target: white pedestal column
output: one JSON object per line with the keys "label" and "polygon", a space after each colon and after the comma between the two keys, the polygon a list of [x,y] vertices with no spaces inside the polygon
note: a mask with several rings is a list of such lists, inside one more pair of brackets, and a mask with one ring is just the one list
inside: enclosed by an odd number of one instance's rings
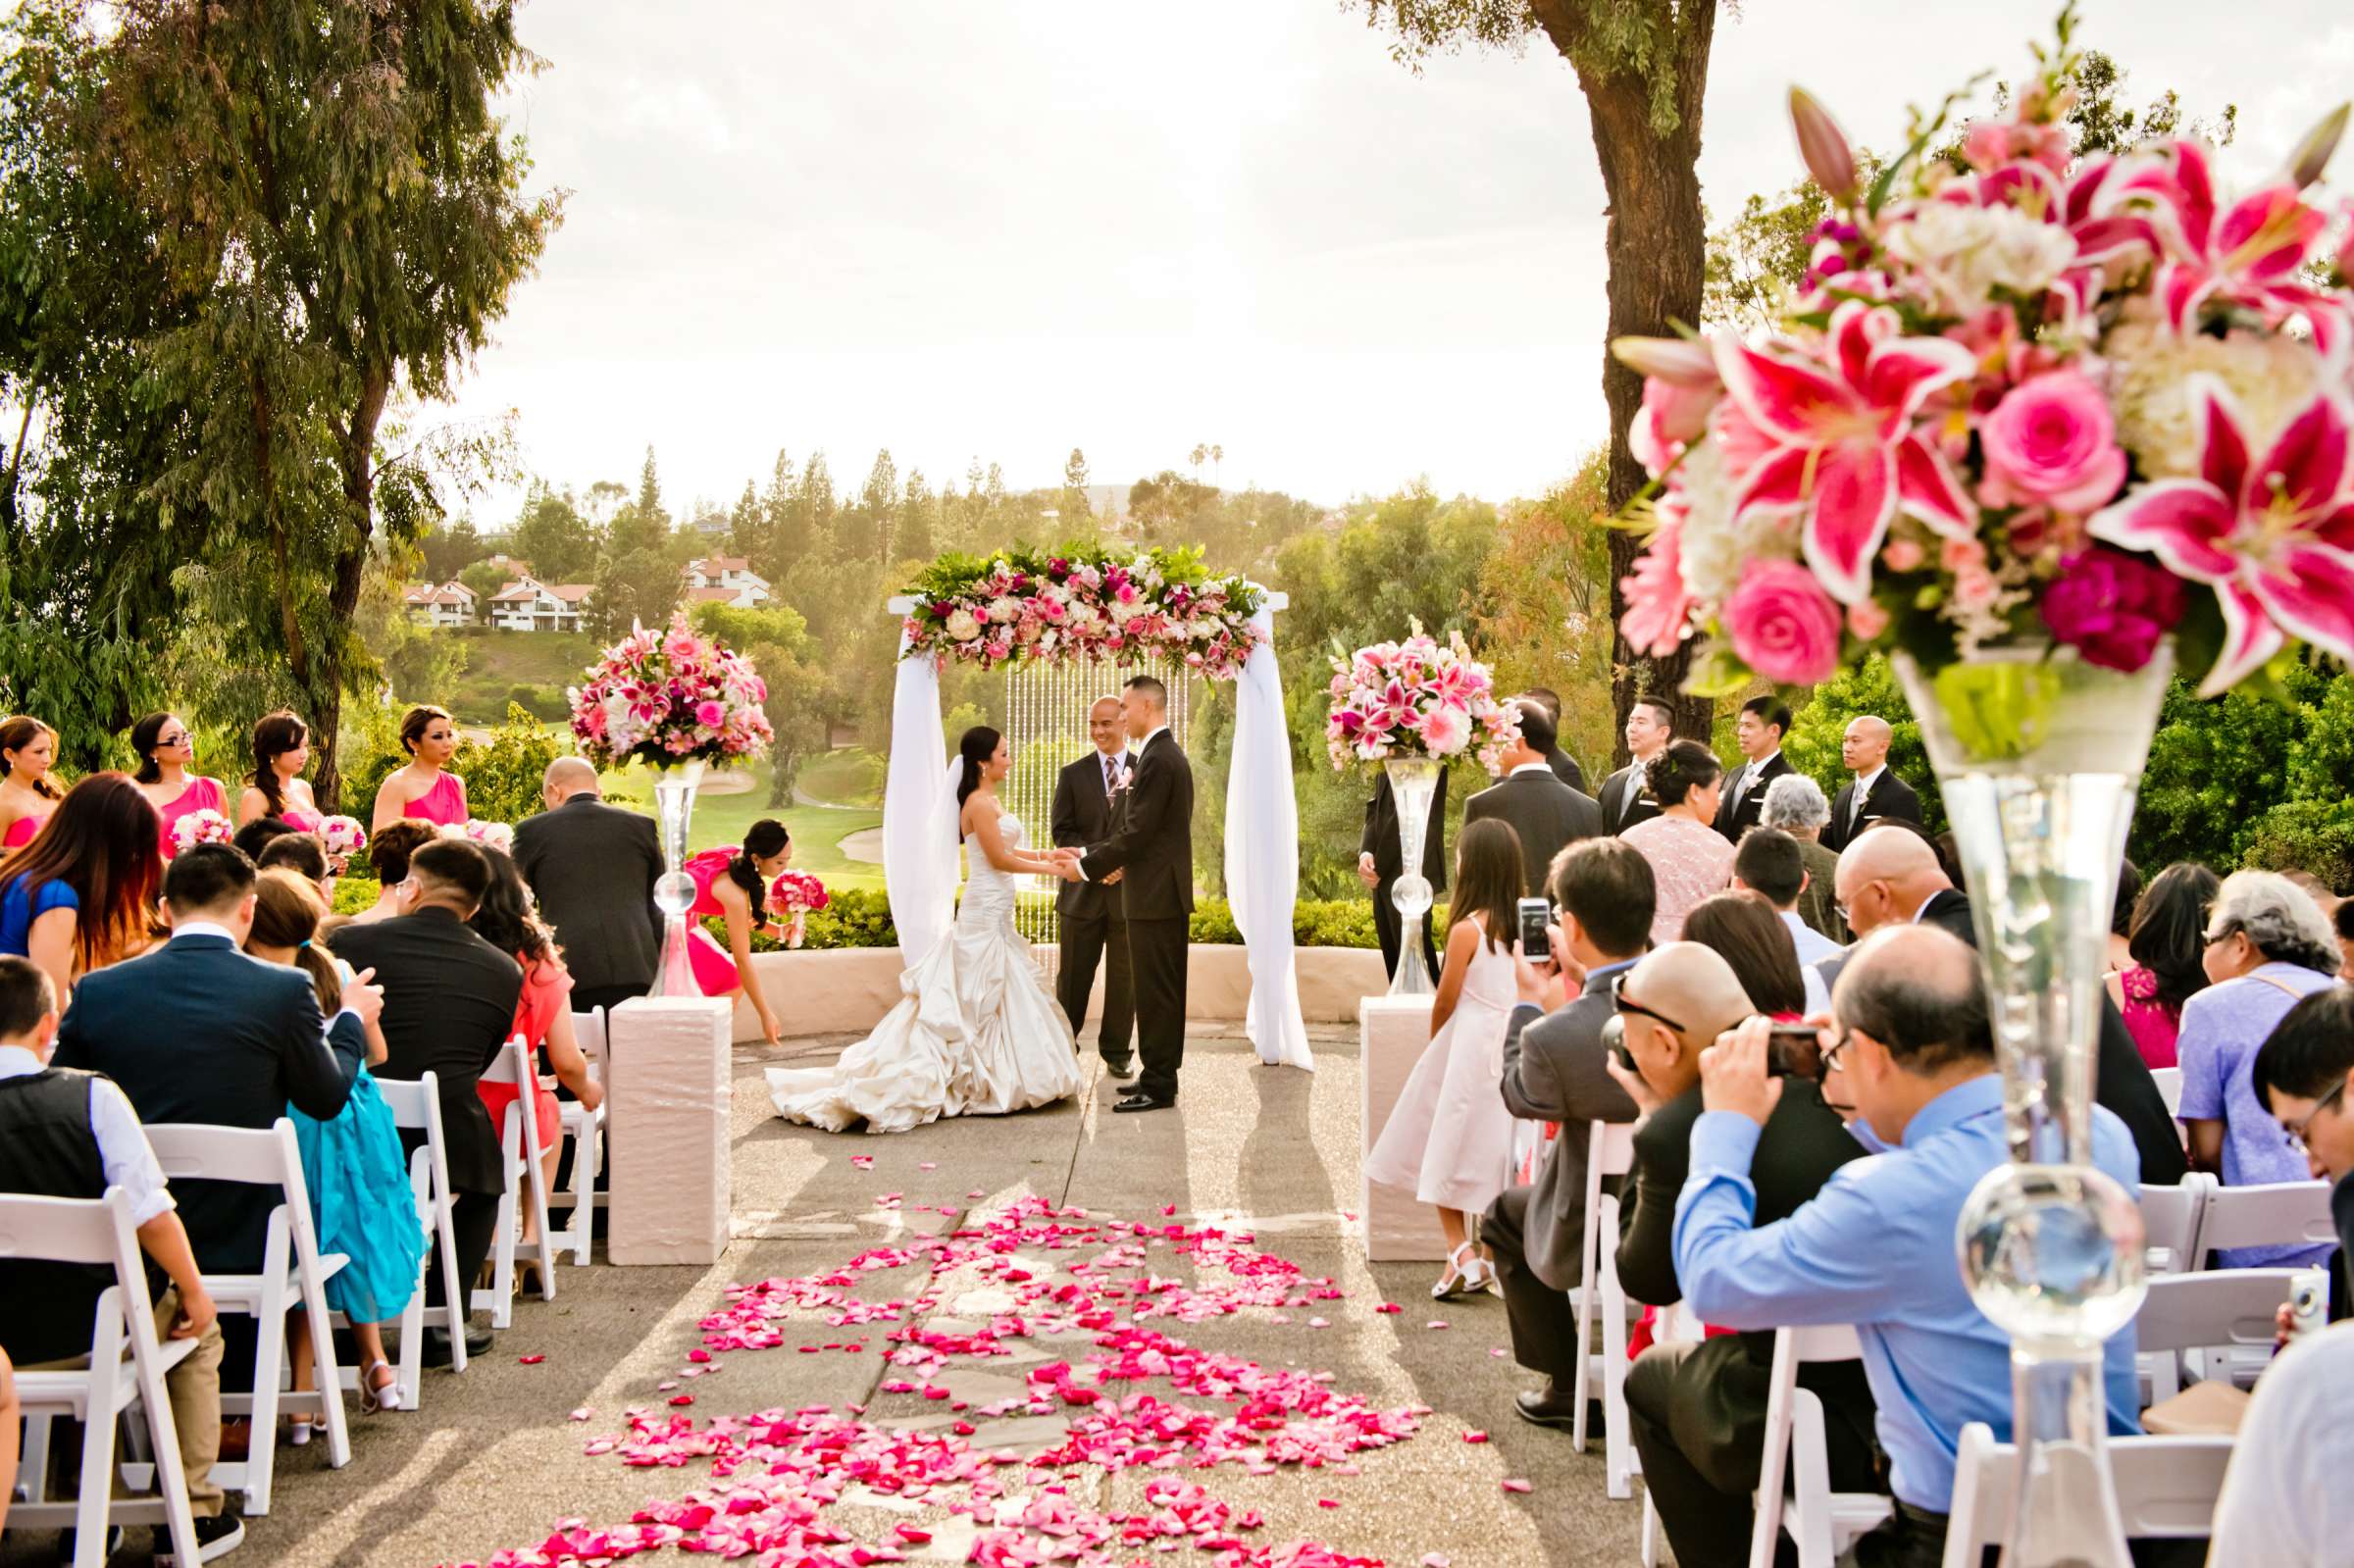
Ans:
{"label": "white pedestal column", "polygon": [[[1432,995],[1367,995],[1359,1006],[1362,1153],[1370,1150],[1385,1126],[1412,1069],[1430,1042]],[[1364,1224],[1368,1258],[1373,1261],[1443,1261],[1448,1251],[1435,1209],[1416,1200],[1411,1192],[1372,1183],[1363,1177],[1359,1163],[1359,1212]]]}
{"label": "white pedestal column", "polygon": [[611,1012],[606,1076],[611,1165],[607,1257],[615,1265],[708,1265],[718,1260],[728,1241],[731,1198],[731,1006],[717,997],[633,998]]}

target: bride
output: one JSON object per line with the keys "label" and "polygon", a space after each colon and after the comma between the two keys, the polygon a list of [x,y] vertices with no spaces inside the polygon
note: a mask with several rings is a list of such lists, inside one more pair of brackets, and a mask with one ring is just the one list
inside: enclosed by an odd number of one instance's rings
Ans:
{"label": "bride", "polygon": [[903,1132],[945,1116],[1004,1114],[1069,1097],[1082,1087],[1073,1038],[1065,1014],[1044,986],[1014,920],[1016,878],[1030,872],[1078,881],[1078,851],[1064,849],[1042,855],[1023,848],[1023,825],[1000,806],[996,787],[1011,769],[1010,751],[998,732],[983,725],[963,733],[955,765],[958,836],[967,853],[968,873],[953,928],[901,981],[902,998],[871,1034],[828,1068],[766,1071],[772,1099],[782,1117],[840,1133],[863,1121],[869,1133]]}

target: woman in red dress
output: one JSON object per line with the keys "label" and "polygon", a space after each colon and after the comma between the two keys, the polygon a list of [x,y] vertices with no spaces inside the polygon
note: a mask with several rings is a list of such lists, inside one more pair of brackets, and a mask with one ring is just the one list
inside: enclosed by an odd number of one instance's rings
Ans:
{"label": "woman in red dress", "polygon": [[[508,1039],[520,1036],[543,1056],[545,1067],[580,1103],[592,1110],[602,1101],[602,1086],[593,1078],[575,1035],[569,1001],[573,984],[548,927],[538,916],[533,894],[510,855],[484,844],[492,873],[489,885],[469,925],[485,940],[516,958],[523,971],[523,984]],[[553,1184],[559,1151],[559,1103],[554,1093],[535,1077],[533,1102],[542,1157],[542,1190]],[[506,1116],[519,1097],[517,1086],[482,1083],[477,1087],[494,1126],[503,1130]],[[525,1240],[537,1239],[536,1216],[528,1207],[523,1221]],[[519,1271],[518,1290],[533,1289],[524,1285]]]}
{"label": "woman in red dress", "polygon": [[195,775],[196,755],[190,728],[178,716],[167,711],[148,714],[131,729],[130,741],[139,761],[133,780],[160,817],[160,849],[167,860],[177,853],[173,828],[179,819],[201,811],[212,811],[228,819],[229,801],[223,785],[216,780]]}
{"label": "woman in red dress", "polygon": [[463,778],[445,771],[459,744],[453,719],[446,710],[430,704],[411,707],[402,719],[398,736],[411,761],[387,776],[377,794],[370,831],[375,833],[405,817],[439,825],[462,826],[470,819]]}
{"label": "woman in red dress", "polygon": [[252,747],[256,766],[238,801],[235,821],[239,827],[265,817],[275,817],[305,833],[317,833],[322,821],[311,786],[301,776],[309,761],[308,731],[303,721],[290,711],[281,710],[258,720],[253,733]]}

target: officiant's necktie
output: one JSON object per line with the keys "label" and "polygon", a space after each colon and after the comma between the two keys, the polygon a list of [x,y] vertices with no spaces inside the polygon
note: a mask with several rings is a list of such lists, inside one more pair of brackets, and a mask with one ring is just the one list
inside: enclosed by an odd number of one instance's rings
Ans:
{"label": "officiant's necktie", "polygon": [[1105,754],[1102,759],[1105,788],[1107,796],[1116,792],[1117,782],[1119,775],[1118,764],[1112,756]]}

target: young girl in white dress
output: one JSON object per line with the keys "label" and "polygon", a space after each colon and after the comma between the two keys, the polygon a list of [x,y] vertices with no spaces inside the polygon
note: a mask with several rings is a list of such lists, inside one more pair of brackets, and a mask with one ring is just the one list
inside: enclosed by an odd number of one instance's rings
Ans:
{"label": "young girl in white dress", "polygon": [[1522,855],[1516,832],[1500,819],[1467,823],[1459,838],[1450,929],[1432,1014],[1432,1035],[1364,1165],[1371,1181],[1413,1191],[1419,1200],[1435,1206],[1451,1251],[1446,1267],[1431,1292],[1438,1300],[1496,1286],[1494,1268],[1470,1243],[1466,1216],[1483,1212],[1509,1183],[1513,1128],[1500,1092],[1505,1036],[1517,991],[1514,950],[1517,900],[1522,896]]}

